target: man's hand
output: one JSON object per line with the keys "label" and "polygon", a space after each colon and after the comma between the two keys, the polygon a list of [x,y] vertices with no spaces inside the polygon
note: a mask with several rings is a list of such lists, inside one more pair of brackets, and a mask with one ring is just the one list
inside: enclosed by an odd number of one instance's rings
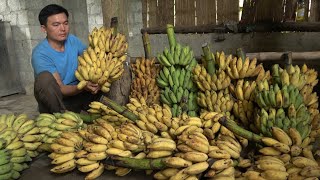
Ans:
{"label": "man's hand", "polygon": [[88,81],[87,84],[84,89],[87,91],[91,92],[93,94],[97,94],[101,88],[99,85],[100,84],[91,83],[93,82]]}

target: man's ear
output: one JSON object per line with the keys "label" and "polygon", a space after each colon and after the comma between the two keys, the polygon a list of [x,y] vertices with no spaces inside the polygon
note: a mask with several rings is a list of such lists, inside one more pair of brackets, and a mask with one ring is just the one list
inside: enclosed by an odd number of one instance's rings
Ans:
{"label": "man's ear", "polygon": [[45,25],[41,25],[41,31],[45,33],[47,32],[46,27]]}

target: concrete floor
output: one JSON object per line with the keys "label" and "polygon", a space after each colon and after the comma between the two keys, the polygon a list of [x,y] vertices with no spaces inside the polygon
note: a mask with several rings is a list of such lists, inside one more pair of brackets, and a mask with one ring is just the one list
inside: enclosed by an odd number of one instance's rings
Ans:
{"label": "concrete floor", "polygon": [[8,114],[13,113],[17,115],[22,113],[26,113],[27,114],[29,118],[34,118],[39,114],[37,110],[37,103],[33,95],[15,94],[13,95],[6,96],[4,97],[0,97],[0,114]]}
{"label": "concrete floor", "polygon": [[[71,172],[63,174],[54,174],[50,172],[50,169],[54,167],[51,163],[51,159],[46,156],[49,154],[43,153],[37,157],[29,164],[29,168],[25,170],[21,173],[21,177],[18,179],[25,180],[35,180],[33,179],[42,180],[52,180],[56,179],[63,180],[69,180],[84,179],[86,174],[81,172],[77,170],[74,170]],[[22,113],[26,113],[30,119],[34,119],[38,116],[39,112],[37,110],[37,103],[34,97],[35,96],[19,94],[15,94],[10,96],[0,97],[0,114],[8,114],[13,113],[17,115]],[[152,176],[144,174],[144,171],[134,171],[130,172],[127,176],[121,177],[116,176],[113,171],[105,171],[98,179],[123,180],[152,179]]]}

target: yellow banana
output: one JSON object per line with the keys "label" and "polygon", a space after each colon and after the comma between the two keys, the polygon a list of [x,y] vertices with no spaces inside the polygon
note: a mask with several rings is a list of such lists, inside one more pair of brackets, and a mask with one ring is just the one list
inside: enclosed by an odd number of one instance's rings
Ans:
{"label": "yellow banana", "polygon": [[85,180],[93,180],[99,177],[104,171],[104,167],[103,163],[100,163],[98,168],[97,168],[88,174],[85,178]]}
{"label": "yellow banana", "polygon": [[66,162],[57,166],[56,166],[50,170],[51,172],[58,173],[63,173],[71,171],[76,167],[76,164],[74,159],[71,160]]}
{"label": "yellow banana", "polygon": [[91,153],[87,154],[87,159],[93,161],[97,161],[102,160],[106,158],[107,158],[107,153],[105,152],[99,152],[97,153]]}
{"label": "yellow banana", "polygon": [[194,175],[204,172],[209,166],[209,165],[205,160],[204,162],[200,162],[195,164],[193,164],[185,169],[184,172],[185,173],[190,175]]}
{"label": "yellow banana", "polygon": [[80,158],[76,160],[76,164],[79,165],[83,166],[93,164],[97,162],[97,161],[88,160],[87,158]]}
{"label": "yellow banana", "polygon": [[192,162],[179,157],[169,157],[164,160],[166,161],[164,161],[167,167],[178,168],[188,167],[192,165]]}
{"label": "yellow banana", "polygon": [[75,155],[75,153],[66,153],[68,154],[64,154],[60,156],[53,159],[53,161],[51,161],[51,164],[61,164],[63,163],[71,160],[74,159]]}
{"label": "yellow banana", "polygon": [[147,154],[147,158],[158,158],[170,156],[172,153],[172,151],[152,151]]}
{"label": "yellow banana", "polygon": [[88,172],[92,171],[96,169],[101,165],[97,162],[98,163],[95,163],[91,164],[78,167],[78,170],[82,172]]}

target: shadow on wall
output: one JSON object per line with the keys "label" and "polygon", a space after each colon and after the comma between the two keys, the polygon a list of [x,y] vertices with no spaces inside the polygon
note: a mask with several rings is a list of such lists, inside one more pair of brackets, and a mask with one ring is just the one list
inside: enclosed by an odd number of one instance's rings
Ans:
{"label": "shadow on wall", "polygon": [[17,58],[13,39],[10,22],[4,21],[0,21],[0,57],[1,61],[0,66],[0,97],[23,92],[20,81],[18,64],[17,62]]}

